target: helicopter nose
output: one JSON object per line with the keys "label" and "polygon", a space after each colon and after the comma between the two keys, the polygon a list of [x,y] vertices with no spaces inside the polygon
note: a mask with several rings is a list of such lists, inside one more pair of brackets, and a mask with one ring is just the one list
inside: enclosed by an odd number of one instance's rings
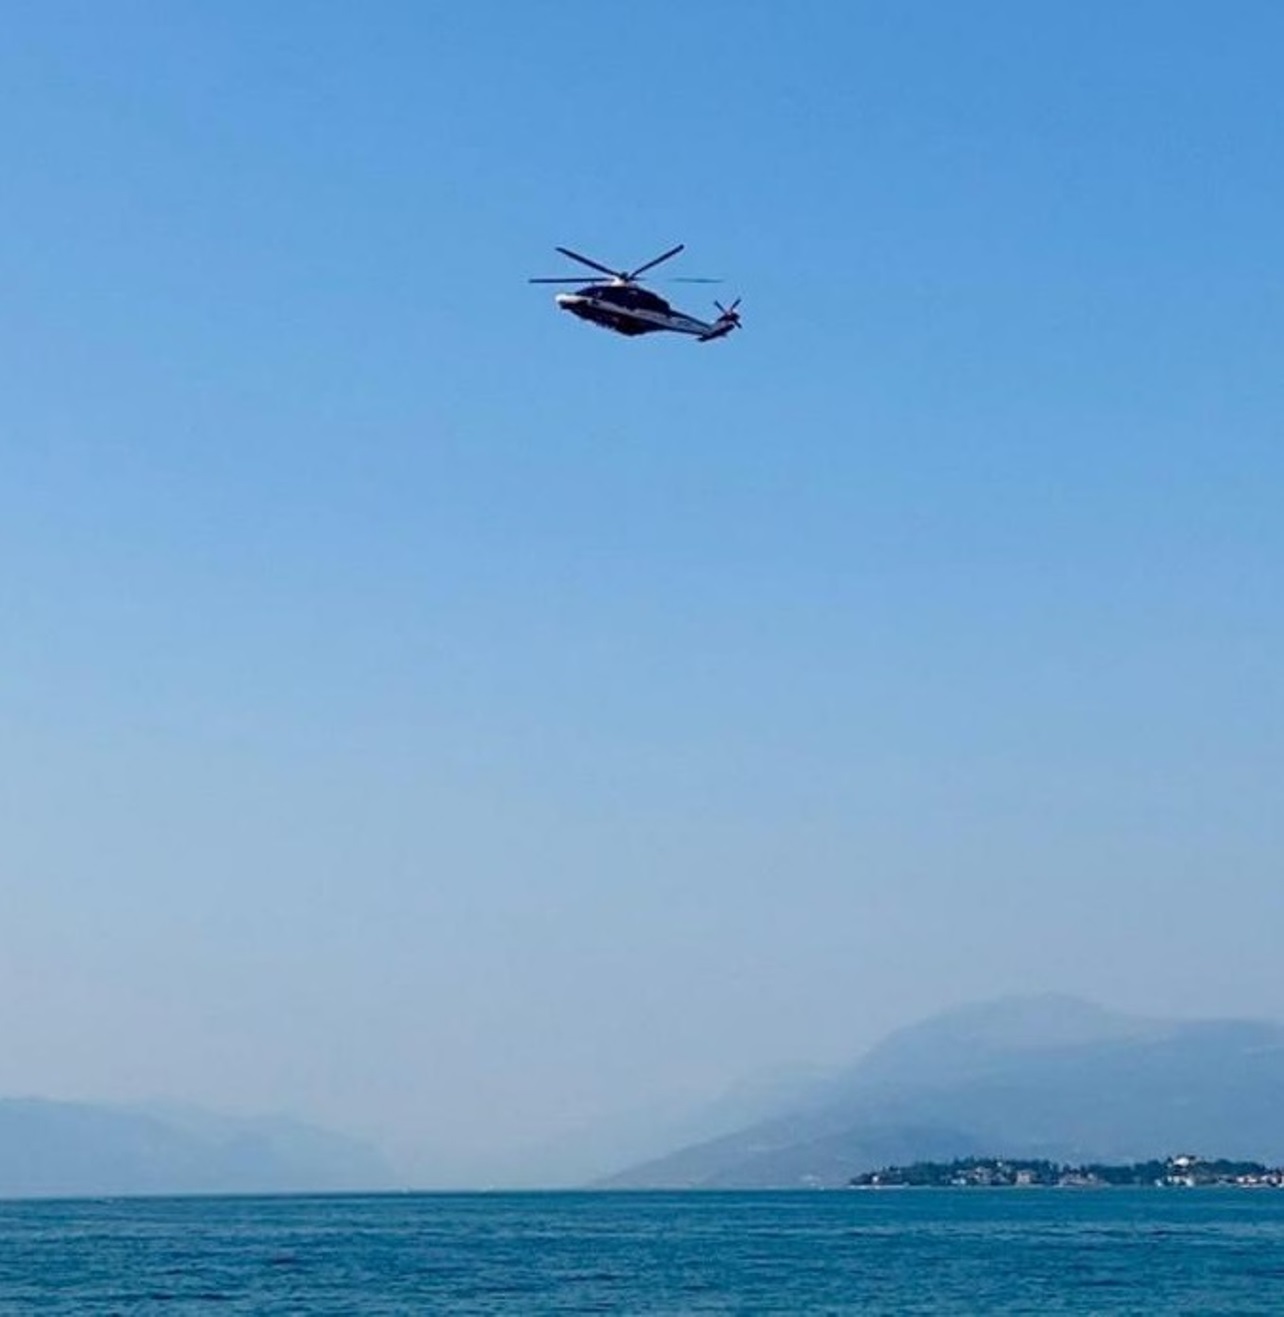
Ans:
{"label": "helicopter nose", "polygon": [[568,293],[560,293],[555,295],[555,302],[561,309],[569,309],[577,304],[581,300],[576,294]]}

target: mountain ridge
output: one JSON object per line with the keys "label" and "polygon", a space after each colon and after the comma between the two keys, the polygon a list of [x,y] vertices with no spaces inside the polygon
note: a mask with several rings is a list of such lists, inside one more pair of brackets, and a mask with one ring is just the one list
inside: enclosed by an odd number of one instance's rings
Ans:
{"label": "mountain ridge", "polygon": [[683,1147],[599,1181],[603,1188],[766,1188],[842,1185],[854,1175],[887,1164],[984,1154],[1082,1161],[1133,1161],[1193,1148],[1277,1163],[1284,1155],[1284,1025],[1254,1020],[1164,1020],[1125,1015],[1075,998],[1047,995],[999,1000],[955,1009],[895,1031],[813,1093],[810,1100],[713,1141]]}
{"label": "mountain ridge", "polygon": [[81,1197],[218,1193],[262,1193],[373,1190],[393,1187],[393,1175],[380,1153],[359,1140],[286,1117],[231,1117],[191,1107],[134,1106],[28,1097],[0,1099],[0,1198]]}

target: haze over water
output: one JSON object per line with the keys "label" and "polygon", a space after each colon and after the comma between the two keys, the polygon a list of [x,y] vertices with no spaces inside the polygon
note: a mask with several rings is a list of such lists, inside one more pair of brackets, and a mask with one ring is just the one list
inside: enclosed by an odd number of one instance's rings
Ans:
{"label": "haze over water", "polygon": [[[1282,1016],[1282,518],[1279,85],[1284,13],[1277,4],[845,5],[510,5],[96,5],[66,0],[10,7],[0,66],[7,102],[0,336],[0,964],[0,1093],[292,1113],[376,1140],[413,1184],[547,1182],[576,1165],[591,1129],[602,1154],[768,1066],[846,1062],[893,1027],[957,1003],[1012,993],[1064,991],[1145,1015]],[[557,272],[556,244],[626,266],[683,241],[674,274],[724,276],[721,289],[662,287],[683,308],[743,294],[744,329],[720,343],[623,339],[571,321],[526,277]]]}

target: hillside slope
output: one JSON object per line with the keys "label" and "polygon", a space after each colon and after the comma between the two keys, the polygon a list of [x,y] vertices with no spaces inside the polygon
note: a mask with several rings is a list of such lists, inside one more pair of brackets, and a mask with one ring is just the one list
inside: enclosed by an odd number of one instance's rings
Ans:
{"label": "hillside slope", "polygon": [[1043,997],[1000,1001],[953,1011],[898,1031],[795,1108],[722,1138],[682,1149],[608,1178],[604,1187],[781,1187],[843,1184],[854,1174],[890,1163],[980,1154],[1076,1161],[1131,1162],[1180,1150],[1279,1163],[1284,1157],[1284,1027],[1273,1023],[1229,1020],[1161,1021],[1119,1015],[1069,997]]}
{"label": "hillside slope", "polygon": [[319,1191],[387,1188],[393,1177],[379,1154],[360,1142],[298,1122],[282,1119],[239,1119],[191,1110],[149,1110],[37,1099],[0,1099],[0,1197]]}

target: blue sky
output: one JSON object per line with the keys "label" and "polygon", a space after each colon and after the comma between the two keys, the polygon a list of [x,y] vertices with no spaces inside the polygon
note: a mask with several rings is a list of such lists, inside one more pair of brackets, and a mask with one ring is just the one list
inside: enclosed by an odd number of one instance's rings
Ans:
{"label": "blue sky", "polygon": [[[0,1053],[0,1091],[91,1097],[173,1096],[316,1116],[415,1153],[519,1145],[631,1107],[683,1099],[780,1060],[845,1060],[901,1022],[974,997],[1056,988],[1145,1012],[1281,1014],[1282,494],[1280,51],[1284,14],[1275,4],[656,4],[90,4],[13,5],[7,16],[0,317],[0,989],[11,1008]],[[674,273],[723,276],[721,296],[743,295],[744,331],[716,344],[616,337],[570,320],[526,277],[562,273],[559,243],[628,266],[684,241]],[[705,310],[709,289],[676,286],[680,306]]]}

